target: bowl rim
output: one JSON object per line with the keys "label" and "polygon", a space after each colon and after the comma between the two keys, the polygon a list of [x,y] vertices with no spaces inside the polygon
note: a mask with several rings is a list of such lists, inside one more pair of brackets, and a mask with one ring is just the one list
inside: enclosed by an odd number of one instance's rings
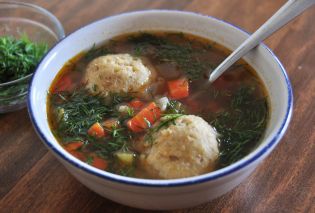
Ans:
{"label": "bowl rim", "polygon": [[[278,131],[274,135],[258,152],[246,159],[246,157],[224,168],[205,174],[191,177],[176,179],[169,179],[165,180],[161,179],[147,179],[128,177],[115,174],[94,168],[77,159],[71,159],[55,148],[53,143],[49,142],[47,138],[36,122],[33,111],[32,104],[31,95],[34,85],[33,79],[37,72],[38,68],[44,59],[39,63],[35,71],[30,84],[29,91],[28,100],[27,100],[29,116],[37,133],[46,146],[54,152],[57,156],[71,165],[82,171],[105,180],[127,185],[146,187],[172,187],[187,186],[195,184],[199,184],[225,177],[243,169],[266,155],[270,149],[272,149],[280,140],[284,134],[287,128],[292,115],[293,103],[293,96],[291,84],[285,69],[275,54],[263,43],[259,44],[268,52],[278,65],[284,78],[288,96],[287,106],[285,116]],[[160,9],[152,9],[148,10],[144,10],[120,13],[120,14],[109,16],[92,22],[78,29],[67,36],[68,37],[89,26],[102,21],[105,19],[127,15],[137,14],[162,12],[167,13],[178,13],[203,17],[215,20],[229,26],[250,36],[250,33],[237,26],[223,20],[211,16],[189,11],[170,10]],[[56,47],[63,39],[55,45]],[[53,47],[47,54],[53,50]]]}
{"label": "bowl rim", "polygon": [[[30,3],[21,2],[15,1],[0,1],[0,7],[3,5],[10,5],[19,7],[20,6],[26,8],[34,9],[35,10],[46,16],[53,22],[56,27],[58,31],[57,35],[56,33],[57,39],[58,39],[56,43],[57,43],[65,37],[65,32],[63,27],[61,23],[56,16],[44,8],[34,4]],[[19,83],[24,80],[30,79],[35,71],[36,71],[37,67],[36,68],[32,73],[31,73],[27,75],[20,78],[9,81],[2,83],[0,83],[0,87],[12,85],[18,83]],[[43,58],[44,58],[48,52],[42,57]],[[50,48],[52,48],[56,45],[54,45]]]}

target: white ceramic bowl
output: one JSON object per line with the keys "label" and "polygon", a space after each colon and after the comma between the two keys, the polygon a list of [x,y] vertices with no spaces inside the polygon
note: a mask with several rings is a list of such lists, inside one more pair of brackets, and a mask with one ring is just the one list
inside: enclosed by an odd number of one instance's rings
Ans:
{"label": "white ceramic bowl", "polygon": [[126,33],[149,30],[159,30],[187,32],[207,38],[219,43],[230,49],[234,49],[250,35],[237,27],[218,19],[188,12],[156,10],[127,13],[102,19],[82,28],[68,36],[57,44],[46,56],[38,66],[31,83],[28,102],[30,116],[37,133],[48,148],[69,171],[72,175],[89,188],[99,194],[114,201],[130,206],[147,209],[173,209],[191,207],[211,200],[231,190],[252,173],[257,166],[276,146],[287,128],[292,112],[292,93],[290,83],[283,67],[274,54],[263,43],[244,58],[256,70],[268,89],[271,100],[271,116],[266,132],[261,144],[251,153],[239,161],[225,168],[206,174],[194,177],[169,180],[154,180],[125,177],[99,170],[77,159],[63,149],[58,143],[51,132],[47,120],[46,100],[48,88],[58,72],[68,60],[83,50],[87,50],[95,44],[99,44],[115,36]]}

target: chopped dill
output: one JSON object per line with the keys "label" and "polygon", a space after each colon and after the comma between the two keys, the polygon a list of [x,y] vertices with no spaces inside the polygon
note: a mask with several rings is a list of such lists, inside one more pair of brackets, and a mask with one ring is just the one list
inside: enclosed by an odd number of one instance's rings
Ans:
{"label": "chopped dill", "polygon": [[170,100],[168,103],[167,108],[165,112],[165,114],[185,114],[185,109],[182,103],[178,101],[174,100]]}
{"label": "chopped dill", "polygon": [[107,47],[96,47],[96,45],[94,44],[91,49],[88,50],[84,56],[85,61],[89,61],[94,59],[100,56],[103,56],[108,54],[115,53]]}
{"label": "chopped dill", "polygon": [[[214,67],[212,64],[202,61],[199,57],[200,49],[193,48],[189,42],[182,44],[177,43],[164,38],[160,36],[155,35],[148,33],[143,33],[137,36],[130,36],[128,40],[131,43],[135,45],[134,52],[135,56],[141,56],[147,54],[152,54],[152,48],[156,49],[155,50],[152,57],[161,63],[173,63],[181,69],[183,70],[191,80],[200,78],[201,74],[210,69]],[[183,37],[183,34],[179,33],[180,34],[173,34],[174,36]]]}
{"label": "chopped dill", "polygon": [[256,143],[261,137],[267,124],[268,114],[268,106],[266,98],[256,98],[255,92],[255,88],[251,87],[241,87],[234,95],[228,110],[220,113],[210,124],[215,127],[219,134],[220,160],[220,168],[231,164],[239,160],[249,153]]}
{"label": "chopped dill", "polygon": [[175,124],[175,120],[180,117],[184,115],[182,114],[167,114],[163,116],[162,116],[160,120],[161,120],[159,124],[157,125],[156,130],[157,131],[159,131],[161,128],[166,127],[167,127],[172,124]]}
{"label": "chopped dill", "polygon": [[44,43],[35,43],[30,40],[26,34],[17,39],[10,36],[0,36],[0,60],[1,58],[0,67],[0,83],[2,83],[18,79],[32,73],[42,57],[46,53],[48,49],[48,45]]}
{"label": "chopped dill", "polygon": [[153,134],[157,132],[161,129],[167,127],[172,124],[175,124],[175,120],[180,117],[184,115],[182,114],[166,114],[162,116],[161,115],[160,121],[157,125],[152,128],[148,130],[148,132],[145,137],[145,140],[150,142],[151,144],[153,141]]}
{"label": "chopped dill", "polygon": [[[77,137],[63,137],[62,142],[64,144],[70,143],[74,141],[85,141],[83,137],[75,136]],[[57,134],[59,133],[54,133]]]}
{"label": "chopped dill", "polygon": [[128,117],[130,117],[134,116],[134,109],[130,107],[127,108],[127,113]]}
{"label": "chopped dill", "polygon": [[133,176],[133,175],[135,171],[135,165],[131,165],[133,166],[126,166],[122,168],[119,169],[118,174],[122,175],[123,176]]}
{"label": "chopped dill", "polygon": [[98,142],[92,143],[92,147],[93,145],[97,149],[96,154],[106,159],[112,158],[115,152],[120,151],[129,151],[130,147],[129,148],[130,144],[128,142],[131,138],[132,137],[126,127],[122,127],[120,128],[113,128],[110,132],[110,138],[106,138],[106,142]]}
{"label": "chopped dill", "polygon": [[[123,102],[127,102],[131,100],[132,100],[133,97],[129,94],[125,93],[111,93],[108,98],[110,99],[109,102],[112,104],[110,105],[115,105],[119,104]],[[108,102],[108,100],[106,101]]]}
{"label": "chopped dill", "polygon": [[87,156],[86,161],[85,162],[90,165],[92,165],[94,161],[93,157],[91,156]]}
{"label": "chopped dill", "polygon": [[98,96],[91,96],[87,91],[83,90],[78,90],[72,93],[64,92],[55,94],[51,94],[52,102],[57,110],[54,111],[60,119],[59,119],[57,131],[59,137],[72,137],[85,136],[88,129],[93,123],[102,121],[112,110],[110,107],[105,105],[102,98]]}
{"label": "chopped dill", "polygon": [[[72,93],[65,92],[54,94],[50,94],[52,102],[55,108],[56,117],[59,117],[57,128],[54,132],[57,137],[62,139],[62,143],[67,143],[72,141],[79,140],[92,145],[98,150],[96,153],[104,158],[109,158],[113,152],[120,150],[128,150],[129,148],[127,143],[131,137],[126,126],[122,126],[119,128],[112,127],[110,131],[110,137],[105,140],[99,140],[87,134],[87,130],[96,122],[102,122],[104,119],[116,116],[117,112],[113,109],[115,105],[124,102],[131,98],[123,95],[112,94],[111,98],[112,102],[110,104],[106,104],[105,98],[99,95],[92,95],[82,88]],[[119,122],[123,123],[123,119]]]}
{"label": "chopped dill", "polygon": [[[19,39],[9,36],[0,36],[0,84],[3,83],[19,79],[28,75],[34,72],[35,68],[41,59],[48,49],[48,45],[44,43],[38,43],[32,42],[25,33]],[[13,104],[24,99],[27,92],[29,80],[27,77],[25,80],[21,80],[18,84],[3,86],[0,87],[0,93],[1,105]]]}

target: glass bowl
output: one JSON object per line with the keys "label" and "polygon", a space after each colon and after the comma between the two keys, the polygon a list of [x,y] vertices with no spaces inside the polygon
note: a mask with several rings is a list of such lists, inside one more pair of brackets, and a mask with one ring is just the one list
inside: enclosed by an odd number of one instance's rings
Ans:
{"label": "glass bowl", "polygon": [[[9,2],[0,2],[0,36],[10,36],[18,38],[26,34],[32,42],[46,43],[50,49],[56,42],[65,36],[64,30],[58,19],[48,11],[38,6],[31,4],[11,1]],[[3,113],[17,110],[26,106],[26,98],[28,91],[28,85],[31,78],[32,74],[23,77],[9,82],[0,83],[0,113]]]}

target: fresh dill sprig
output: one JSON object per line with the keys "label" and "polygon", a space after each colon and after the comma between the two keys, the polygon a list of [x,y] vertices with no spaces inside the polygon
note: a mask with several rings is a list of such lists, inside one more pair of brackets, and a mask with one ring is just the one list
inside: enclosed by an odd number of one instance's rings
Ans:
{"label": "fresh dill sprig", "polygon": [[[0,88],[0,98],[2,102],[3,105],[6,100],[9,104],[12,100],[11,98],[17,95],[22,94],[26,94],[28,87],[28,81],[23,80],[23,82],[16,84],[12,86],[13,85],[8,85]],[[20,96],[23,98],[26,96]],[[7,101],[6,99],[7,97]]]}
{"label": "fresh dill sprig", "polygon": [[135,165],[131,165],[133,166],[126,166],[119,169],[118,174],[119,174],[123,176],[133,176],[133,175],[135,171]]}
{"label": "fresh dill sprig", "polygon": [[94,96],[90,95],[87,91],[83,90],[78,90],[71,94],[66,92],[54,94],[52,94],[52,102],[55,106],[55,112],[58,118],[58,126],[57,133],[61,136],[75,137],[85,135],[88,129],[93,123],[102,121],[106,115],[107,115],[112,111],[109,107],[105,105],[103,99],[99,96]]}
{"label": "fresh dill sprig", "polygon": [[229,109],[219,114],[211,123],[219,133],[220,159],[220,166],[223,167],[231,164],[239,160],[250,152],[253,147],[261,137],[267,124],[268,116],[268,104],[266,98],[256,98],[255,88],[251,87],[242,87],[234,94]]}
{"label": "fresh dill sprig", "polygon": [[97,149],[96,153],[104,158],[109,158],[113,157],[114,153],[118,151],[123,151],[127,152],[130,149],[128,141],[130,140],[131,136],[127,128],[126,127],[116,128],[114,126],[110,132],[110,138],[107,139],[106,142],[96,142],[92,143],[93,146],[97,148]]}
{"label": "fresh dill sprig", "polygon": [[118,117],[119,123],[123,124],[123,122],[129,115],[126,117],[120,117],[116,109],[116,106],[132,98],[123,94],[111,94],[110,102],[104,97],[100,95],[92,95],[87,91],[82,88],[77,90],[72,93],[68,92],[63,92],[52,94],[50,94],[50,100],[54,109],[55,117],[57,124],[53,132],[61,141],[64,144],[77,140],[82,141],[88,146],[93,148],[99,156],[105,159],[110,159],[116,151],[128,151],[131,144],[127,143],[131,140],[132,136],[125,125],[121,125],[118,127],[114,126],[109,129],[106,128],[107,135],[106,138],[95,138],[87,134],[88,129],[96,122],[101,122],[107,119],[107,118]]}
{"label": "fresh dill sprig", "polygon": [[2,83],[18,79],[32,73],[42,57],[46,53],[48,49],[48,45],[44,43],[35,43],[31,41],[25,34],[21,38],[17,39],[13,37],[9,36],[4,36],[0,37],[0,83]]}
{"label": "fresh dill sprig", "polygon": [[167,108],[163,115],[161,116],[160,121],[157,125],[155,125],[151,128],[149,128],[147,133],[145,136],[145,140],[151,142],[153,142],[153,135],[161,129],[165,127],[167,127],[172,124],[175,124],[175,120],[185,114],[185,111],[182,104],[178,101],[174,100],[170,100],[167,105]]}
{"label": "fresh dill sprig", "polygon": [[113,105],[115,105],[119,104],[123,102],[127,102],[133,99],[133,96],[127,93],[110,93],[108,97],[110,99],[110,103]]}
{"label": "fresh dill sprig", "polygon": [[163,114],[165,115],[161,116],[160,121],[157,125],[150,128],[145,136],[145,140],[150,142],[151,144],[153,141],[154,133],[155,133],[162,129],[163,128],[170,126],[171,124],[175,124],[175,120],[180,117],[184,115],[182,114]]}
{"label": "fresh dill sprig", "polygon": [[92,165],[94,160],[92,156],[87,156],[86,161],[85,162],[90,165]]}
{"label": "fresh dill sprig", "polygon": [[107,47],[96,47],[95,43],[92,47],[92,48],[89,49],[84,56],[84,60],[87,61],[89,61],[96,58],[100,56],[102,56],[113,53],[114,52]]}
{"label": "fresh dill sprig", "polygon": [[172,124],[175,124],[175,120],[180,117],[184,115],[182,114],[165,114],[167,115],[163,115],[160,120],[160,123],[155,127],[155,131],[158,131],[164,127],[167,127]]}
{"label": "fresh dill sprig", "polygon": [[[208,70],[214,66],[209,63],[203,61],[199,58],[200,48],[192,48],[189,42],[182,44],[177,43],[169,40],[161,36],[154,35],[149,33],[143,33],[137,36],[130,36],[128,40],[131,43],[135,45],[134,50],[134,55],[139,56],[148,54],[152,54],[152,49],[154,49],[152,57],[161,62],[173,63],[185,72],[191,80],[199,78],[204,71]],[[183,34],[174,34],[182,39]]]}
{"label": "fresh dill sprig", "polygon": [[184,105],[180,102],[176,100],[170,100],[168,103],[167,108],[165,112],[165,114],[186,114],[185,111]]}

